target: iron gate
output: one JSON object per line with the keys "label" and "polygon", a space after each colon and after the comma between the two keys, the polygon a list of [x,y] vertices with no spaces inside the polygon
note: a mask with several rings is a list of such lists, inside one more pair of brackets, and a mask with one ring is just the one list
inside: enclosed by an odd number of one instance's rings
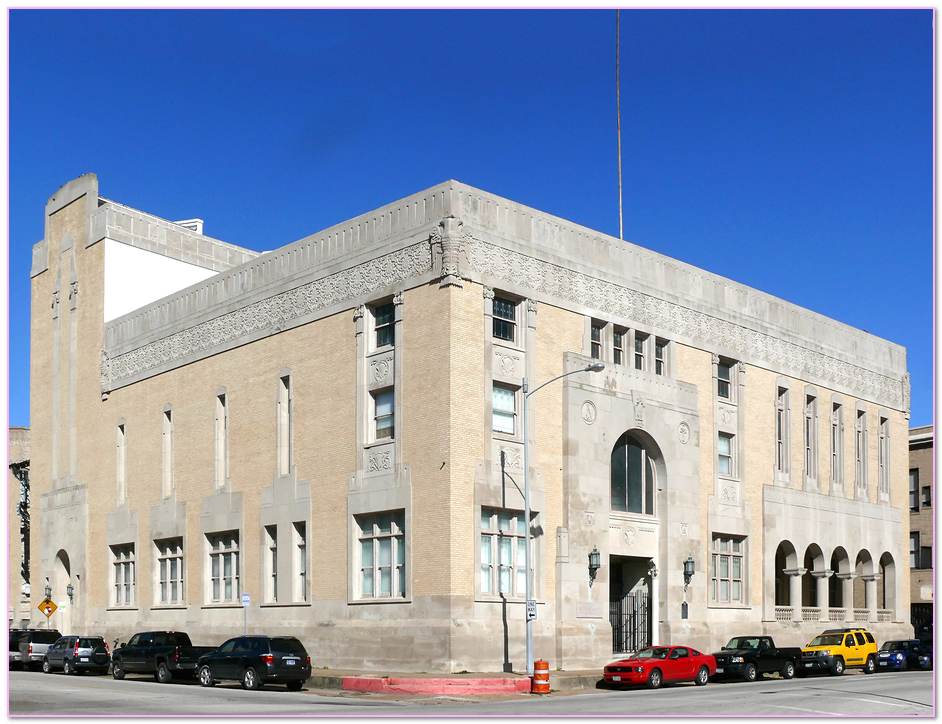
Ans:
{"label": "iron gate", "polygon": [[610,621],[613,633],[613,652],[618,653],[636,652],[650,645],[649,606],[649,596],[647,591],[642,590],[634,593],[629,593],[620,598],[610,601]]}

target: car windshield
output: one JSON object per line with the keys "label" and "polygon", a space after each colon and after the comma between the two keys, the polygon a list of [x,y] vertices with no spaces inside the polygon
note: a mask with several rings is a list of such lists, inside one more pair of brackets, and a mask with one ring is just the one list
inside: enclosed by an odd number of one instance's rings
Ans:
{"label": "car windshield", "polygon": [[881,651],[893,651],[900,650],[904,649],[904,642],[900,641],[886,641],[880,648]]}
{"label": "car windshield", "polygon": [[271,647],[273,651],[284,654],[288,654],[302,656],[306,655],[306,652],[299,640],[293,637],[273,637],[271,640]]}
{"label": "car windshield", "polygon": [[726,646],[727,649],[758,649],[760,639],[756,637],[735,637],[730,640]]}
{"label": "car windshield", "polygon": [[841,644],[843,638],[843,634],[824,634],[816,637],[810,642],[809,646],[836,646]]}
{"label": "car windshield", "polygon": [[659,647],[654,647],[641,650],[636,654],[635,658],[642,659],[666,659],[669,652],[669,648]]}

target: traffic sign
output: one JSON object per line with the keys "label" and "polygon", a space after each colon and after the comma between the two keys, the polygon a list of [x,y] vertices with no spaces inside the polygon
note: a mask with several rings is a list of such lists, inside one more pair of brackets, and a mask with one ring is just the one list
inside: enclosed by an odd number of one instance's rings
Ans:
{"label": "traffic sign", "polygon": [[250,603],[250,595],[247,593],[243,593],[241,597],[242,606],[245,607],[249,607]]}
{"label": "traffic sign", "polygon": [[48,618],[56,611],[58,607],[51,599],[47,597],[42,601],[38,604],[37,608]]}
{"label": "traffic sign", "polygon": [[526,608],[526,620],[529,621],[536,620],[537,616],[536,600],[528,600]]}

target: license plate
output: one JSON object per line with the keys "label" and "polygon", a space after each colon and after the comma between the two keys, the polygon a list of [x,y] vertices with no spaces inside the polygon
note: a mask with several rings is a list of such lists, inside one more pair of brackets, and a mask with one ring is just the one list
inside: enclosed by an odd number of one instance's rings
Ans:
{"label": "license plate", "polygon": [[880,661],[879,664],[881,666],[885,666],[889,663],[886,661]]}
{"label": "license plate", "polygon": [[614,675],[616,676],[612,676],[612,681],[620,682],[621,680],[621,676]]}
{"label": "license plate", "polygon": [[805,665],[803,666],[811,668],[812,664],[813,663],[807,662],[803,664]]}
{"label": "license plate", "polygon": [[717,667],[716,669],[716,673],[719,674],[725,673],[724,672],[724,667]]}
{"label": "license plate", "polygon": [[297,664],[297,660],[295,659],[285,659],[284,662],[287,665],[292,666]]}
{"label": "license plate", "polygon": [[89,657],[80,657],[80,662],[87,662],[89,661]]}

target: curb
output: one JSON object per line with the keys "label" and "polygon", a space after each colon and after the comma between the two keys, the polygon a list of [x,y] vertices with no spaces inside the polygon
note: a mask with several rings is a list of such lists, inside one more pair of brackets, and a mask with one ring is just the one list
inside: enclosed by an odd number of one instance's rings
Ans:
{"label": "curb", "polygon": [[308,681],[309,685],[321,688],[336,688],[347,691],[355,691],[371,693],[391,693],[429,695],[458,695],[473,696],[530,693],[530,679],[526,677],[458,678],[415,678],[348,676],[314,676]]}

